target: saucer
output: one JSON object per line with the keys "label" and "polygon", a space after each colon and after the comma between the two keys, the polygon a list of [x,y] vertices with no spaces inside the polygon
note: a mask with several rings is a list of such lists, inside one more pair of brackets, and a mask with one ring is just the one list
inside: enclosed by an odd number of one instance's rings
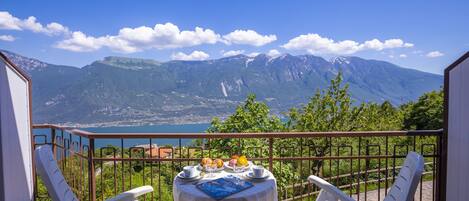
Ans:
{"label": "saucer", "polygon": [[196,175],[192,177],[186,177],[183,171],[179,173],[178,172],[177,177],[184,180],[195,180],[200,178],[200,174]]}
{"label": "saucer", "polygon": [[251,171],[246,173],[246,177],[247,177],[251,179],[265,179],[269,177],[270,176],[268,172],[266,171],[264,171],[264,175],[261,177],[255,177],[253,172]]}

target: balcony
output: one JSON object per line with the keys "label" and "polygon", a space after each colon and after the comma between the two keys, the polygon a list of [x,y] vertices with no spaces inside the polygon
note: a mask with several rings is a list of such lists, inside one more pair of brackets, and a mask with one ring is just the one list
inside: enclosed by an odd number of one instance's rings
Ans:
{"label": "balcony", "polygon": [[[415,195],[415,200],[439,200],[442,151],[441,147],[443,130],[413,131],[332,132],[255,133],[218,133],[214,134],[198,133],[94,133],[52,125],[33,125],[34,147],[47,144],[52,146],[54,154],[67,181],[80,200],[103,200],[126,190],[143,185],[151,185],[156,191],[147,195],[143,200],[172,200],[172,182],[174,177],[186,165],[195,165],[204,157],[228,159],[230,155],[238,153],[246,154],[250,160],[269,169],[277,179],[277,184],[279,200],[312,200],[319,192],[318,188],[307,181],[307,177],[312,174],[320,176],[358,200],[382,200],[391,186],[408,152],[413,151],[425,157],[425,171]],[[48,200],[47,192],[36,175],[35,196],[37,200]],[[263,140],[264,146],[250,146],[251,140]],[[221,140],[230,142],[232,146],[222,146]],[[166,144],[162,144],[162,138]]]}

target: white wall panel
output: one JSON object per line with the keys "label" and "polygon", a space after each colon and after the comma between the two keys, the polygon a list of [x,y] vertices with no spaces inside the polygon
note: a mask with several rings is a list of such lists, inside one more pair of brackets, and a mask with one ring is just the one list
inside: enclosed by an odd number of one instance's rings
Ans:
{"label": "white wall panel", "polygon": [[28,81],[21,76],[14,68],[10,66],[0,57],[0,133],[0,137],[2,161],[3,180],[2,182],[4,198],[0,198],[2,200],[28,201],[33,199],[33,189],[32,160],[30,119],[29,90]]}
{"label": "white wall panel", "polygon": [[465,201],[469,200],[469,117],[469,59],[466,59],[449,72],[449,88],[448,111],[448,150],[447,173],[446,200],[457,201]]}
{"label": "white wall panel", "polygon": [[460,127],[460,137],[459,146],[462,148],[461,153],[461,158],[460,162],[461,164],[459,170],[462,174],[460,179],[460,183],[459,188],[460,186],[461,197],[465,200],[469,200],[469,183],[468,185],[469,179],[469,106],[468,108],[469,102],[469,59],[468,59],[460,65],[462,65],[460,78],[461,82],[461,87],[460,91],[461,95],[460,106],[459,110],[461,111],[460,122],[461,126]]}

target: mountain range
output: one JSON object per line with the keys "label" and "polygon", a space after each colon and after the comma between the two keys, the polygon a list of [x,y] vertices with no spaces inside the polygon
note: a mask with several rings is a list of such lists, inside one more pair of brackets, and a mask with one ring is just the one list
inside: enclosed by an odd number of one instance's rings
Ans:
{"label": "mountain range", "polygon": [[293,56],[288,53],[274,58],[261,53],[254,57],[239,55],[206,61],[177,61],[159,62],[154,60],[122,57],[106,57],[83,67],[77,67],[51,64],[16,54],[5,50],[0,50],[31,76],[33,81],[33,122],[38,123],[54,123],[83,126],[136,125],[147,124],[208,122],[212,117],[229,115],[250,93],[256,94],[258,100],[266,102],[271,108],[274,114],[281,114],[289,109],[306,103],[317,90],[325,88],[338,73],[342,72],[345,82],[349,84],[351,94],[356,103],[365,102],[381,102],[388,100],[395,105],[414,100],[424,93],[441,88],[443,77],[438,75],[401,67],[385,61],[369,60],[357,57],[338,57],[328,60],[312,55],[303,55]]}

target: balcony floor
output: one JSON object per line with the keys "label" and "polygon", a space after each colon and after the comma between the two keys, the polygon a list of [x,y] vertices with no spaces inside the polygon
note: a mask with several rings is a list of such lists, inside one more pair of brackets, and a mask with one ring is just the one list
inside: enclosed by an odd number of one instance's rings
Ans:
{"label": "balcony floor", "polygon": [[[433,191],[433,181],[424,181],[422,187],[422,195],[420,195],[420,188],[421,190],[420,183],[418,186],[415,195],[415,200],[433,200],[433,195],[432,197]],[[378,199],[378,190],[374,190],[366,192],[366,200],[369,201],[376,201],[383,200],[385,193],[385,192],[384,188],[383,188],[379,190],[380,192],[380,199]],[[360,200],[365,200],[365,193],[360,193]],[[356,195],[351,196],[356,200],[358,200]]]}

